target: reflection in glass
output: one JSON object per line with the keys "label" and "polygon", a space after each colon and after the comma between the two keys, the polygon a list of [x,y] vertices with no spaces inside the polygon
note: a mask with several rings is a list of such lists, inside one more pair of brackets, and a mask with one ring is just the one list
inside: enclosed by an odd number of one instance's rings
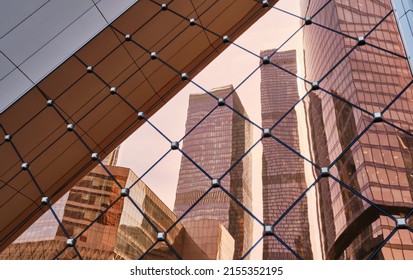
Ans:
{"label": "reflection in glass", "polygon": [[[226,241],[217,239],[217,230],[223,238],[234,239],[235,244],[233,259],[240,259],[243,255],[252,245],[252,217],[236,204],[229,196],[219,189],[214,189],[186,214],[186,212],[211,186],[211,180],[192,162],[183,155],[180,170],[174,211],[178,217],[185,215],[182,221],[186,228],[188,223],[195,241],[203,244],[208,254],[217,256],[218,247]],[[182,150],[197,164],[214,179],[219,179],[236,162],[240,159],[251,145],[252,136],[250,123],[225,106],[218,106],[218,100],[206,94],[195,94],[190,96],[186,126],[186,132],[188,136],[184,139]],[[225,188],[240,202],[251,210],[251,159],[249,154],[237,167],[237,172],[233,172],[218,183]],[[236,92],[229,96],[224,102],[245,116],[247,116],[243,106]],[[214,90],[210,93],[218,99],[227,97],[233,90],[232,85]],[[191,131],[201,119],[209,113],[214,107],[218,107],[201,124]],[[211,232],[201,230],[205,223],[211,223]],[[205,238],[211,240],[216,240],[220,242],[210,245],[203,243]],[[228,258],[229,253],[225,253],[223,257]],[[193,230],[196,224],[199,229]],[[229,252],[229,248],[224,250]]]}
{"label": "reflection in glass", "polygon": [[[384,123],[376,122],[362,136],[358,137],[373,120],[373,114],[382,111],[390,102],[408,83],[411,79],[407,62],[396,54],[403,49],[393,16],[387,17],[379,27],[369,34],[368,33],[391,9],[390,2],[386,0],[376,1],[364,1],[358,5],[352,5],[345,1],[336,0],[329,4],[329,13],[321,13],[314,17],[314,21],[343,33],[365,36],[368,43],[379,45],[384,49],[380,49],[367,45],[360,45],[336,68],[321,83],[321,89],[312,94],[307,104],[308,123],[311,132],[312,160],[326,167],[335,161],[331,174],[342,182],[391,214],[398,216],[406,215],[413,206],[413,181],[411,176],[413,152],[412,137]],[[413,234],[405,229],[398,230],[397,235],[406,235],[405,239],[392,238],[378,254],[374,255],[375,251],[395,227],[395,222],[366,202],[344,188],[336,180],[321,180],[317,186],[321,237],[324,257],[328,259],[364,259],[372,257],[379,259],[407,259],[413,248],[409,243]],[[311,81],[318,79],[334,66],[336,57],[342,57],[357,45],[357,41],[324,29],[304,29],[304,45],[306,56],[306,78]],[[303,1],[303,6],[308,15],[312,14],[326,1]],[[401,123],[400,115],[384,113],[383,117],[391,123]],[[405,105],[400,111],[412,113],[412,109]],[[343,98],[353,104],[339,101],[336,96]],[[389,253],[396,247],[399,254]],[[360,110],[368,110],[371,115]]]}

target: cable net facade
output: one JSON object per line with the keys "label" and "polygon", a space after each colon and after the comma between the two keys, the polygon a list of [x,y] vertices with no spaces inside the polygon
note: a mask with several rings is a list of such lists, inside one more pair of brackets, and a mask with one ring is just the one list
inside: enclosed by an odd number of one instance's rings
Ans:
{"label": "cable net facade", "polygon": [[[21,171],[3,184],[11,187],[16,176],[31,180],[42,197],[42,211],[46,212],[32,227],[1,253],[3,259],[248,259],[253,251],[263,243],[263,259],[313,259],[315,249],[323,259],[413,259],[413,85],[413,81],[390,1],[384,0],[345,1],[339,0],[301,1],[303,14],[297,15],[271,5],[266,1],[254,1],[262,9],[270,9],[300,20],[301,26],[279,48],[255,53],[234,41],[228,34],[219,34],[198,20],[175,11],[172,4],[148,0],[167,16],[180,17],[191,28],[201,29],[208,37],[220,38],[223,44],[231,44],[245,55],[255,57],[257,65],[239,84],[208,91],[208,85],[198,84],[189,73],[182,73],[174,61],[163,60],[162,50],[153,51],[140,44],[138,35],[124,33],[115,26],[110,27],[124,39],[129,51],[147,53],[146,63],[160,65],[181,79],[180,83],[191,83],[203,93],[190,96],[185,135],[180,139],[172,139],[151,121],[136,101],[139,97],[122,96],[122,86],[135,76],[105,77],[99,74],[99,63],[90,65],[80,57],[75,57],[84,67],[85,74],[105,89],[105,96],[97,106],[104,106],[105,102],[118,102],[122,108],[137,113],[134,122],[145,122],[168,144],[168,149],[140,178],[128,169],[114,166],[115,159],[105,160],[90,147],[91,141],[59,107],[66,93],[53,100],[43,91],[45,109],[54,112],[53,120],[65,127],[61,137],[76,138],[98,166],[54,205],[53,195],[45,194],[42,185],[31,172],[31,164],[22,155],[14,136],[3,128],[4,140],[1,145],[7,145],[21,161]],[[174,210],[170,210],[143,182],[146,176],[171,153],[182,153],[182,158]],[[256,73],[261,73],[261,104],[262,125],[249,117],[236,91]],[[263,218],[252,211],[253,204],[251,174],[251,153],[262,143]],[[282,48],[299,33],[303,38],[303,76],[297,69],[297,51]],[[308,131],[308,152],[300,149],[298,109],[301,105],[305,112],[305,126]],[[261,229],[262,233],[258,239],[253,239],[253,226]],[[309,183],[305,170],[310,170],[314,180]],[[261,133],[258,141],[252,138],[253,130]],[[205,13],[219,1],[211,1]],[[300,82],[306,93],[299,94]],[[93,115],[93,107],[84,116]],[[229,9],[236,13],[236,5]]]}

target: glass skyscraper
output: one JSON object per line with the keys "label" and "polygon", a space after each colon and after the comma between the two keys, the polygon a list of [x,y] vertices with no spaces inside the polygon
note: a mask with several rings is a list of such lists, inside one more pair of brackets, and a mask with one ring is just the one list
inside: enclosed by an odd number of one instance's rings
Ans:
{"label": "glass skyscraper", "polygon": [[[80,181],[67,193],[54,204],[53,208],[61,224],[58,223],[51,210],[47,211],[17,239],[0,254],[0,259],[79,259],[79,255],[84,259],[160,259],[177,259],[165,243],[158,238],[158,232],[165,232],[177,219],[173,213],[141,180],[132,186],[139,178],[128,168],[109,165],[104,168],[98,165]],[[196,245],[183,227],[181,223],[177,223],[175,227],[166,234],[166,239],[179,255],[187,259],[208,259],[207,255]],[[116,164],[118,148],[102,162]],[[122,196],[120,186],[124,189],[129,188],[129,198]],[[67,234],[75,238],[70,245],[67,240]],[[145,213],[146,218],[136,209],[135,204]],[[105,169],[110,171],[114,178],[109,175]]]}
{"label": "glass skyscraper", "polygon": [[[262,142],[263,146],[262,170],[263,186],[263,215],[265,224],[272,225],[294,202],[304,191],[307,187],[305,179],[303,159],[294,154],[272,138],[264,138]],[[299,100],[297,78],[271,64],[261,65],[261,103],[262,125],[264,129],[269,129]],[[306,259],[312,259],[311,244],[309,234],[308,209],[307,198],[305,197],[287,217],[286,221],[275,227],[274,231],[301,256]],[[290,145],[296,151],[300,152],[297,117],[294,109],[274,129],[275,134]],[[275,53],[276,49],[261,51],[260,57],[270,57],[271,62],[295,74],[297,73],[297,59],[295,50],[279,52]],[[290,253],[287,248],[274,238],[264,238],[263,259],[295,259],[295,256]]]}
{"label": "glass skyscraper", "polygon": [[[263,245],[263,259],[413,259],[413,119],[412,38],[413,0],[337,0],[263,1],[239,0],[217,1],[109,1],[24,0],[5,3],[0,11],[0,106],[0,259],[241,259],[259,256]],[[142,137],[127,154],[140,177],[127,168],[115,166],[120,144],[138,128]],[[170,131],[183,126],[182,97],[199,90],[204,93],[190,95],[184,137],[176,139],[184,130]],[[142,179],[157,187],[163,197],[174,198],[177,185],[174,212],[167,207]],[[273,17],[264,19],[253,30],[250,38],[237,38],[265,13]],[[228,47],[228,52],[211,66],[206,77],[196,75]],[[207,91],[209,87],[230,83],[235,85]],[[275,46],[279,49],[259,52],[264,46]],[[252,163],[263,144],[263,155]],[[166,111],[155,115],[169,101]],[[296,10],[301,3],[302,14]]]}
{"label": "glass skyscraper", "polygon": [[[321,167],[326,167],[333,163],[329,171],[331,175],[321,179],[316,186],[319,220],[323,258],[328,259],[366,259],[379,247],[397,225],[386,213],[402,219],[397,231],[373,258],[380,259],[413,259],[413,234],[403,227],[404,218],[413,206],[413,138],[402,131],[412,131],[413,118],[412,87],[408,88],[396,102],[390,103],[411,81],[411,76],[394,18],[391,14],[392,7],[389,0],[344,1],[333,0],[312,20],[328,28],[311,25],[304,27],[305,68],[307,80],[319,82],[320,89],[313,86],[313,90],[306,99],[308,122],[311,135],[312,160]],[[312,15],[328,1],[303,1],[303,8],[307,15]],[[397,128],[384,122],[383,119],[399,127]],[[352,189],[345,188],[341,182]],[[358,193],[367,199],[362,199]]]}
{"label": "glass skyscraper", "polygon": [[[191,81],[197,74],[230,45],[223,36],[232,42],[270,9],[263,9],[262,3],[248,0],[208,1],[150,1],[124,0],[120,1],[104,0],[98,1],[26,0],[22,1],[2,1],[0,12],[0,76],[2,93],[0,97],[0,139],[5,139],[0,144],[1,207],[0,212],[0,251],[8,246],[40,216],[41,198],[45,196],[61,197],[97,165],[96,161],[90,161],[90,154],[108,155],[146,121],[136,117],[140,111],[149,118]],[[23,163],[31,168],[20,172]],[[272,0],[266,6],[273,6],[276,1]]]}
{"label": "glass skyscraper", "polygon": [[[236,92],[226,98],[233,90],[232,85],[211,91],[211,93],[216,99],[206,94],[196,94],[190,95],[186,126],[186,134],[190,130],[217,105],[217,107],[209,117],[205,120],[184,139],[182,150],[187,155],[213,178],[212,180],[202,173],[196,165],[186,157],[182,157],[174,209],[175,214],[179,217],[184,214],[186,216],[181,220],[184,226],[195,221],[210,221],[211,227],[215,227],[217,221],[224,227],[228,234],[222,236],[231,236],[234,240],[234,259],[240,259],[252,245],[252,217],[241,208],[225,193],[220,189],[216,188],[210,191],[196,206],[187,213],[185,213],[214,183],[217,188],[219,184],[227,190],[240,202],[250,210],[252,205],[251,190],[251,156],[247,155],[233,170],[218,182],[220,178],[236,161],[242,157],[251,144],[252,138],[251,124],[228,108],[222,102],[233,108],[245,116],[247,116],[244,108]],[[201,238],[211,239],[206,231],[198,230],[198,236],[193,236],[195,241]],[[222,106],[218,106],[218,99]],[[212,248],[217,246],[213,243]]]}

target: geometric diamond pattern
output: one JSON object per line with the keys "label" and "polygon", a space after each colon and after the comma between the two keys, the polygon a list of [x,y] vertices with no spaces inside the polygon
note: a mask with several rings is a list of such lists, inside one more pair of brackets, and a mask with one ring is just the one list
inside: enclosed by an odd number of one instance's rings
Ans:
{"label": "geometric diamond pattern", "polygon": [[[155,221],[129,196],[134,187],[124,188],[91,147],[87,132],[81,129],[82,125],[93,112],[94,108],[90,108],[86,111],[69,112],[70,108],[62,108],[65,92],[52,98],[39,87],[39,91],[49,109],[64,125],[61,137],[71,137],[90,154],[89,161],[96,161],[119,188],[116,199],[108,204],[101,204],[105,208],[77,231],[71,227],[70,222],[61,220],[50,202],[54,195],[45,192],[32,170],[36,159],[28,161],[18,144],[18,132],[11,132],[1,125],[4,141],[0,144],[9,146],[21,163],[21,170],[17,174],[26,173],[42,198],[40,203],[51,210],[61,232],[62,244],[49,245],[47,241],[41,241],[28,247],[26,252],[37,251],[35,246],[44,247],[44,258],[58,258],[82,259],[84,255],[92,258],[102,253],[97,249],[81,249],[76,247],[90,228],[98,225],[121,198],[131,202],[153,233],[153,240],[139,258],[143,259],[155,250],[162,251],[160,243],[164,243],[172,255],[178,259],[182,258],[168,237],[181,220],[192,211],[213,188],[225,192],[229,199],[242,209],[264,228],[262,236],[241,258],[246,258],[262,239],[273,238],[291,256],[298,259],[304,258],[294,249],[297,244],[288,244],[282,228],[292,226],[287,223],[289,216],[310,192],[317,192],[320,202],[334,205],[331,209],[321,208],[325,217],[332,216],[334,225],[324,225],[322,234],[326,236],[323,244],[329,254],[326,258],[345,258],[345,254],[353,254],[357,245],[352,243],[343,249],[345,235],[352,236],[348,226],[352,220],[358,219],[358,225],[363,227],[363,222],[371,224],[372,237],[383,236],[382,241],[378,238],[365,243],[371,252],[362,258],[374,259],[390,253],[388,243],[400,234],[412,233],[412,203],[401,204],[396,193],[403,191],[400,187],[390,188],[386,185],[402,186],[405,182],[384,182],[379,174],[384,172],[389,181],[397,177],[397,162],[392,162],[393,168],[385,169],[386,161],[404,157],[405,162],[410,161],[407,157],[413,149],[412,127],[397,116],[399,110],[411,116],[413,109],[410,105],[413,80],[409,77],[404,85],[394,86],[395,81],[377,81],[377,85],[362,80],[374,81],[375,77],[368,77],[369,71],[357,78],[363,87],[356,90],[365,93],[365,99],[384,98],[371,105],[374,101],[358,100],[344,89],[349,85],[342,84],[334,88],[335,82],[339,74],[349,69],[351,60],[359,63],[358,67],[370,67],[359,61],[360,57],[383,58],[373,65],[386,73],[397,70],[394,65],[384,65],[384,59],[401,61],[406,64],[407,58],[386,41],[387,33],[383,33],[389,25],[393,11],[386,1],[380,1],[381,14],[376,14],[372,22],[367,15],[365,19],[353,18],[354,22],[366,20],[369,24],[363,25],[363,30],[347,27],[340,30],[334,29],[332,23],[322,18],[333,10],[332,4],[343,5],[343,1],[331,1],[316,1],[307,17],[303,17],[272,7],[290,16],[298,17],[303,21],[300,29],[313,28],[344,43],[345,50],[328,69],[319,69],[320,75],[311,74],[316,80],[307,80],[311,75],[296,78],[304,80],[308,91],[299,101],[309,100],[315,112],[317,104],[330,106],[331,112],[337,112],[336,126],[339,136],[335,147],[328,147],[327,142],[332,135],[317,134],[319,146],[324,140],[329,158],[323,157],[323,150],[314,151],[313,158],[307,158],[276,134],[277,129],[298,103],[293,106],[270,128],[263,128],[226,102],[240,85],[235,86],[233,91],[224,98],[218,98],[206,89],[208,85],[197,85],[190,73],[181,73],[173,62],[164,60],[162,51],[150,49],[140,43],[139,37],[134,34],[126,34],[116,26],[111,26],[113,32],[123,40],[120,45],[127,45],[129,50],[146,55],[146,63],[153,63],[165,69],[165,73],[179,76],[182,83],[191,83],[218,103],[208,115],[196,124],[195,128],[207,120],[218,107],[226,107],[263,132],[259,142],[266,138],[287,149],[294,155],[312,166],[318,177],[284,212],[280,217],[275,217],[274,224],[266,224],[257,217],[223,186],[223,178],[255,148],[256,143],[250,147],[237,163],[218,177],[214,177],[180,147],[183,140],[173,141],[146,117],[140,106],[136,106],[136,100],[123,94],[122,87],[132,76],[119,80],[114,76],[104,74],[103,67],[110,67],[103,62],[90,66],[80,57],[76,58],[84,67],[84,72],[88,74],[88,82],[99,83],[103,89],[100,93],[101,104],[108,102],[118,102],[124,110],[130,110],[136,113],[136,122],[146,122],[170,145],[170,149],[179,152],[210,180],[211,184],[205,187],[206,192],[167,229],[160,229]],[[187,28],[196,28],[212,37],[223,38],[222,44],[232,44],[247,54],[255,56],[260,63],[245,80],[265,65],[275,67],[294,77],[298,76],[270,60],[277,52],[277,49],[269,56],[262,57],[231,41],[229,35],[217,33],[212,26],[174,10],[172,5],[150,0],[163,12],[187,22]],[[374,135],[388,135],[393,138],[387,142],[399,141],[406,153],[388,158],[385,153],[397,153],[396,149],[382,150],[383,155],[378,155],[373,148],[387,139],[374,139]],[[367,166],[365,174],[358,173],[356,160],[373,157],[371,166]],[[393,197],[392,206],[388,206],[383,198],[385,190]],[[370,180],[381,187],[364,187],[364,180]],[[255,1],[265,9],[270,7],[268,1]],[[387,95],[377,93],[384,89],[398,90]],[[412,178],[407,178],[407,191],[412,192]],[[332,118],[325,118],[325,126],[332,128]],[[338,240],[329,240],[330,230]],[[12,182],[14,178],[7,178],[5,185]],[[360,232],[360,238],[367,236],[367,232]],[[118,48],[107,54],[108,59]],[[396,213],[395,209],[403,209],[402,213]],[[359,220],[358,214],[366,216]],[[183,138],[190,136],[191,130]]]}

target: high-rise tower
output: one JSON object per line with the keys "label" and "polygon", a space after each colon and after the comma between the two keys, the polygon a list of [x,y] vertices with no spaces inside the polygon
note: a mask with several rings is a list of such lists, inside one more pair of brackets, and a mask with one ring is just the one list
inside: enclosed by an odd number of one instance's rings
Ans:
{"label": "high-rise tower", "polygon": [[[225,106],[220,106],[184,139],[182,150],[213,178],[220,178],[234,163],[240,159],[251,145],[252,137],[251,125],[244,119]],[[188,213],[182,221],[185,227],[195,221],[210,221],[212,227],[218,221],[229,233],[235,241],[234,259],[240,259],[243,255],[252,245],[252,217],[236,204],[229,196],[219,189],[214,189],[195,207]],[[182,157],[174,211],[179,218],[211,186],[211,180],[206,176],[190,161],[186,157]],[[248,154],[234,169],[221,180],[220,184],[245,206],[250,209],[252,204],[251,195],[251,158]],[[190,98],[186,126],[187,134],[205,116],[217,105],[217,100],[206,94],[192,94]],[[224,100],[226,104],[245,116],[247,116],[244,108],[236,92]],[[233,89],[232,85],[211,91],[211,93],[218,98],[225,98]],[[193,238],[196,242],[202,239],[213,239],[207,236],[208,231],[199,229]]]}
{"label": "high-rise tower", "polygon": [[[176,257],[164,242],[159,242],[158,231],[165,232],[177,219],[173,213],[142,180],[138,181],[138,177],[129,168],[107,165],[103,168],[100,164],[90,172],[67,193],[52,205],[54,213],[48,210],[20,236],[0,254],[0,259],[92,259],[96,260],[119,259],[138,259],[146,253],[144,259],[176,259]],[[208,259],[207,255],[195,244],[180,222],[166,235],[166,240],[183,259]],[[115,164],[117,160],[119,147],[101,162]],[[120,187],[128,190],[128,197],[122,196]],[[136,205],[145,213],[146,218],[137,210]],[[146,251],[156,242],[151,251]],[[69,245],[68,236],[71,241]],[[108,170],[113,176],[109,175]]]}
{"label": "high-rise tower", "polygon": [[[413,139],[407,132],[413,130],[413,104],[411,100],[413,90],[411,86],[393,104],[392,101],[409,83],[412,79],[400,39],[397,25],[391,12],[392,8],[389,0],[369,0],[354,4],[347,1],[333,0],[311,20],[329,28],[322,28],[313,24],[304,27],[304,40],[306,79],[313,82],[318,81],[322,90],[314,89],[306,100],[307,113],[311,140],[312,160],[320,166],[327,166],[334,163],[330,171],[331,177],[321,179],[316,186],[322,249],[325,259],[363,259],[371,257],[379,259],[413,259],[413,234],[403,227],[403,223],[412,224],[412,219],[406,216],[413,206]],[[307,17],[315,14],[327,1],[302,1]],[[384,119],[399,127],[398,128],[381,121]],[[381,248],[382,243],[388,236],[390,240]],[[392,237],[390,234],[395,228],[399,228]],[[399,220],[397,224],[388,214]],[[365,199],[360,198],[356,193],[361,194]],[[350,191],[344,184],[356,192]]]}
{"label": "high-rise tower", "polygon": [[[262,172],[263,184],[263,215],[265,224],[272,225],[306,189],[303,160],[271,138],[263,138],[263,168]],[[297,80],[294,76],[271,64],[261,66],[261,89],[262,125],[264,129],[269,129],[299,100]],[[282,223],[275,227],[275,231],[286,243],[302,257],[306,259],[312,259],[311,244],[309,236],[309,225],[308,220],[307,197],[303,199],[288,216],[288,223]],[[292,110],[283,121],[277,125],[278,135],[282,132],[282,139],[296,151],[300,152],[296,111]],[[297,73],[296,50],[278,52],[272,56],[275,50],[261,51],[261,57],[270,57],[271,62],[293,73]],[[264,238],[263,259],[296,259],[287,249],[274,238]]]}

